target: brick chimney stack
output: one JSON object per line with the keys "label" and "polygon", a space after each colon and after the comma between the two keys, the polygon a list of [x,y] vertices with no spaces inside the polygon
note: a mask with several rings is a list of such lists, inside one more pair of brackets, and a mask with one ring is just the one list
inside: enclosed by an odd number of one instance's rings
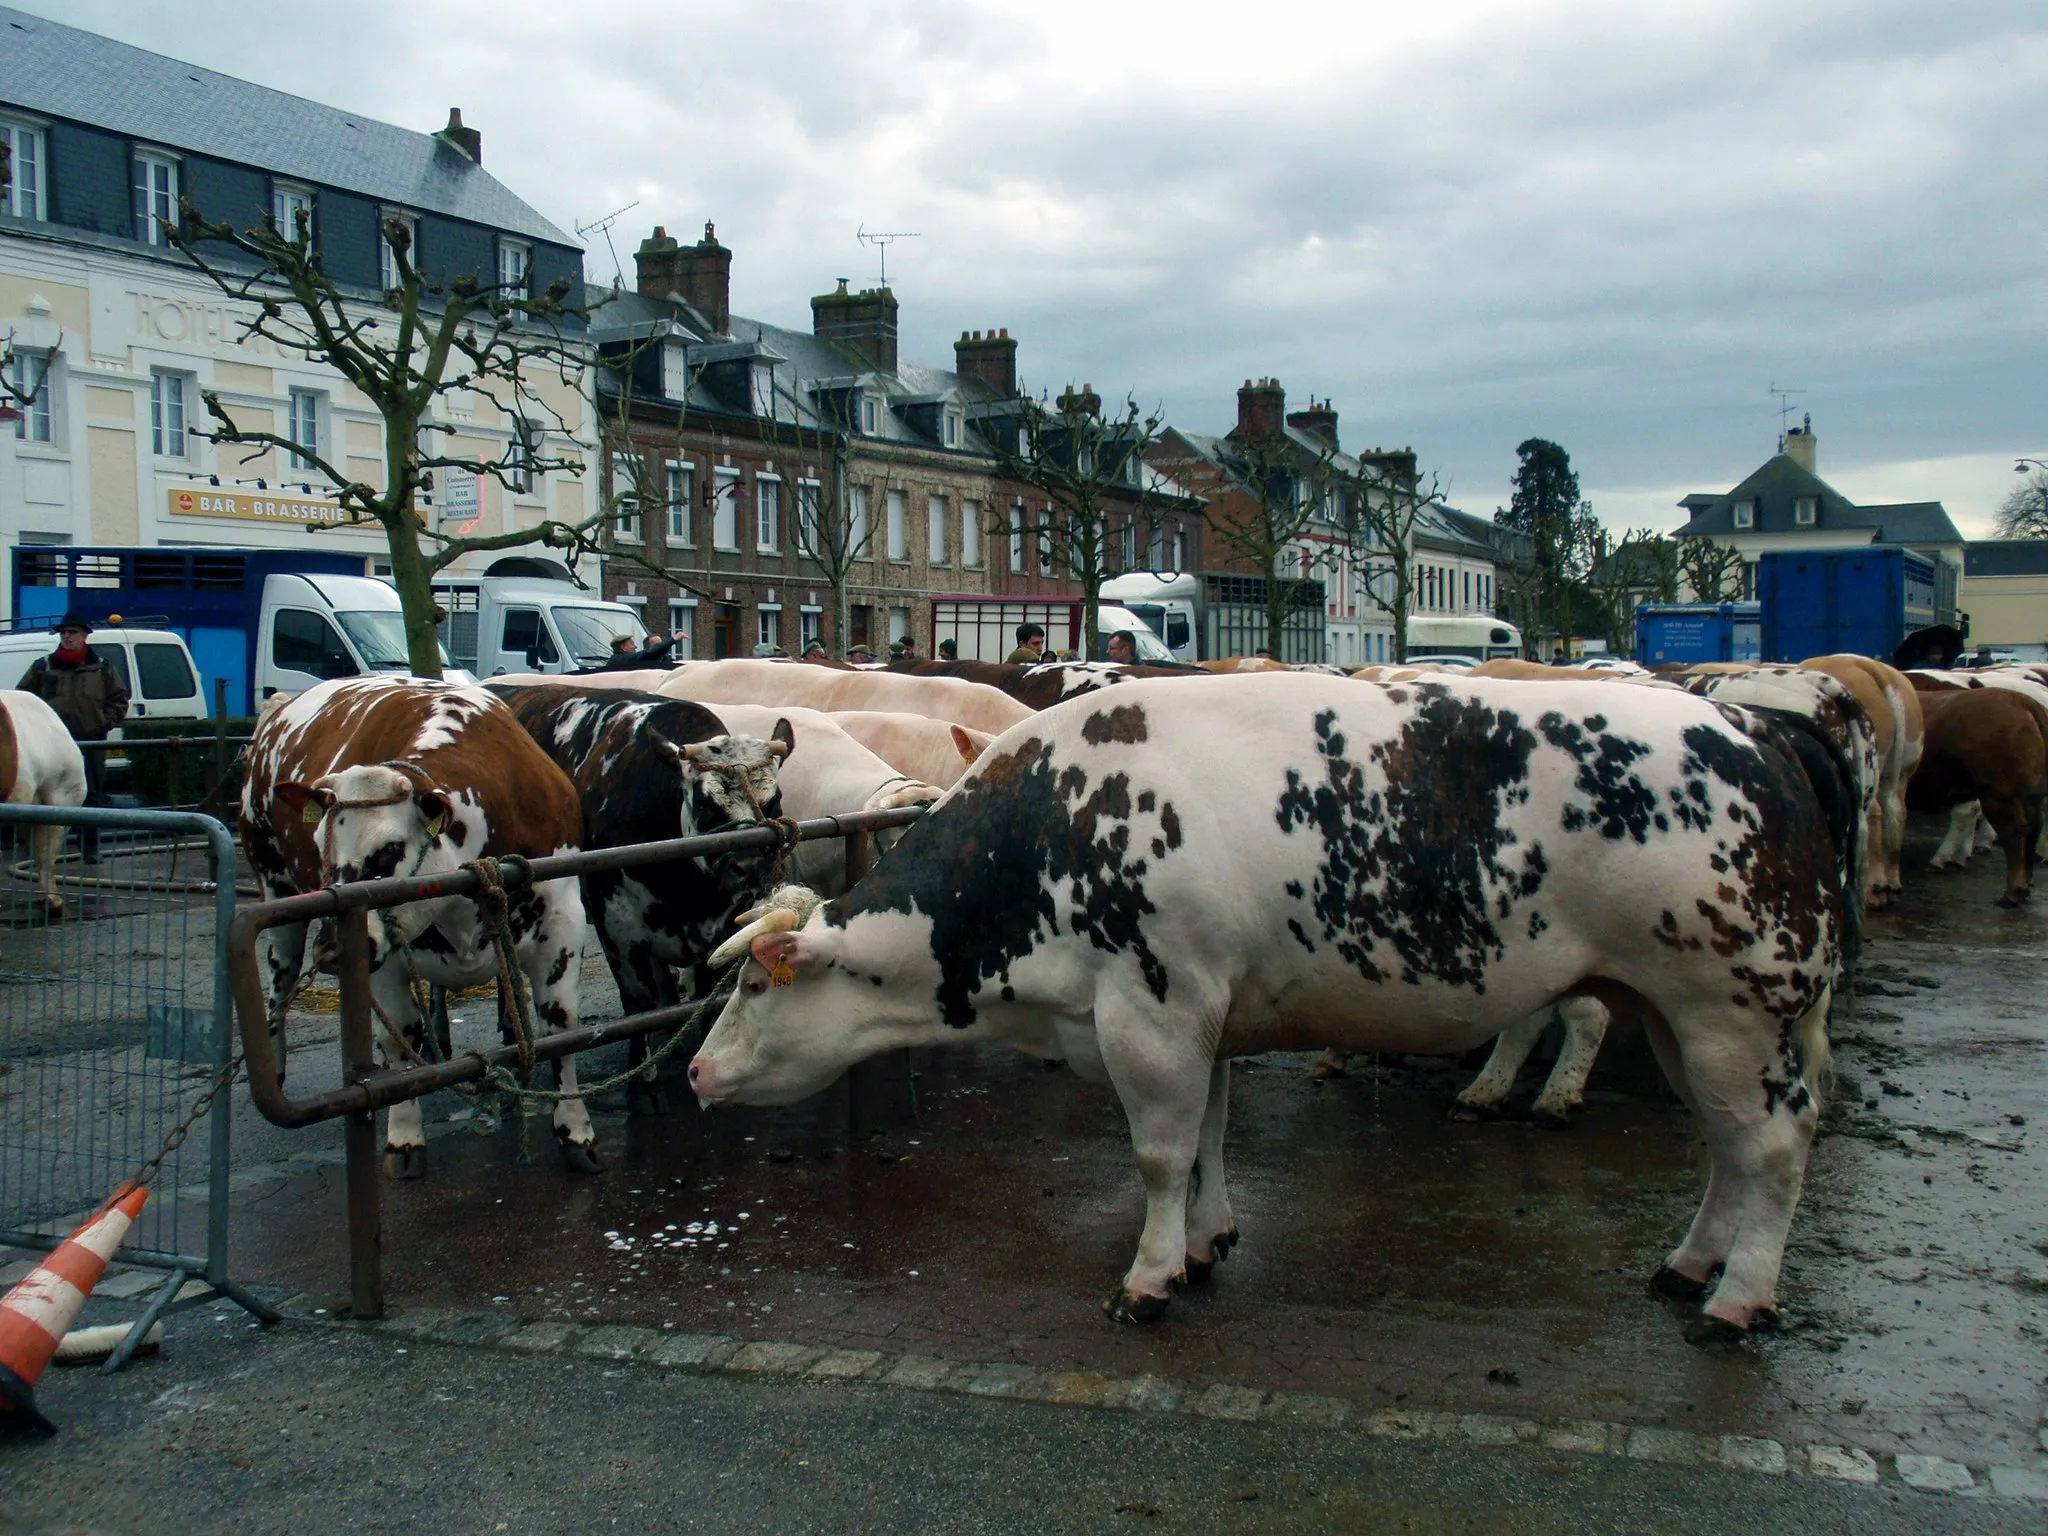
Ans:
{"label": "brick chimney stack", "polygon": [[1017,391],[1016,357],[1018,344],[1005,328],[998,330],[963,332],[956,344],[956,373],[988,384],[1005,398],[1015,398]]}
{"label": "brick chimney stack", "polygon": [[473,163],[481,167],[481,132],[464,125],[460,107],[451,107],[447,126],[433,137],[455,149]]}
{"label": "brick chimney stack", "polygon": [[1802,426],[1788,429],[1785,434],[1782,452],[1809,473],[1817,474],[1817,441],[1813,432],[1810,413],[1806,413]]}
{"label": "brick chimney stack", "polygon": [[1312,398],[1308,409],[1286,414],[1286,424],[1309,435],[1333,452],[1339,451],[1338,416],[1328,399],[1318,402]]}
{"label": "brick chimney stack", "polygon": [[1263,378],[1255,382],[1248,379],[1240,389],[1238,424],[1233,436],[1245,441],[1265,441],[1281,437],[1286,420],[1284,389],[1276,378]]}
{"label": "brick chimney stack", "polygon": [[633,255],[641,298],[655,299],[678,298],[702,315],[716,337],[732,333],[732,252],[719,244],[717,232],[706,222],[702,241],[686,246],[658,224]]}
{"label": "brick chimney stack", "polygon": [[1099,394],[1093,390],[1092,384],[1085,383],[1078,392],[1070,384],[1058,399],[1057,408],[1062,415],[1073,415],[1096,419],[1101,417],[1102,400]]}
{"label": "brick chimney stack", "polygon": [[1375,448],[1361,453],[1358,457],[1361,466],[1387,483],[1404,487],[1413,487],[1418,481],[1417,455],[1411,446],[1398,450]]}
{"label": "brick chimney stack", "polygon": [[898,360],[898,305],[890,288],[882,287],[849,294],[846,279],[841,279],[835,293],[812,297],[814,334],[819,340],[841,344],[858,354],[872,369],[894,374]]}

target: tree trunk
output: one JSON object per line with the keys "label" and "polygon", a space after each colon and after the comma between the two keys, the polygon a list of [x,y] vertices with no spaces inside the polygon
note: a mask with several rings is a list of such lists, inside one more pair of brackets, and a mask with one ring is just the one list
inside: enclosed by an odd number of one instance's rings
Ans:
{"label": "tree trunk", "polygon": [[436,602],[432,591],[432,574],[420,548],[415,514],[409,507],[400,510],[386,525],[387,540],[392,560],[392,579],[400,600],[410,669],[414,676],[439,680],[442,676]]}
{"label": "tree trunk", "polygon": [[[1291,600],[1283,581],[1276,571],[1280,561],[1276,560],[1268,571],[1267,606],[1267,649],[1275,660],[1284,659],[1284,642],[1285,628],[1291,605]],[[1287,552],[1282,550],[1281,559],[1285,560]]]}

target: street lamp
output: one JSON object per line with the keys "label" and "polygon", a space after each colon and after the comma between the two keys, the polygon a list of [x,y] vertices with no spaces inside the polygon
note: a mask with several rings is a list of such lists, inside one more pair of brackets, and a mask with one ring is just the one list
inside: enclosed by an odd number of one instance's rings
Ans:
{"label": "street lamp", "polygon": [[2014,467],[2015,473],[2025,474],[2030,467],[2048,472],[2048,460],[2028,457],[2019,457]]}

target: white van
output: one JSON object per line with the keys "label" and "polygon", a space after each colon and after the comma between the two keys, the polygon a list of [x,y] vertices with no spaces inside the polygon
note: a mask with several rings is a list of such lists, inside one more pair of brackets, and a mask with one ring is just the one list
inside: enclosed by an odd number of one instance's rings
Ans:
{"label": "white van", "polygon": [[[169,630],[117,626],[92,630],[88,645],[111,664],[131,691],[130,719],[210,719],[212,703],[205,696],[190,652],[183,637]],[[0,687],[18,688],[35,660],[53,654],[58,640],[50,630],[20,630],[0,634]]]}
{"label": "white van", "polygon": [[624,635],[642,641],[646,632],[637,610],[567,581],[518,575],[475,578],[437,578],[432,590],[448,617],[440,627],[444,646],[456,664],[482,678],[519,672],[562,673],[602,667],[612,655],[613,640]]}

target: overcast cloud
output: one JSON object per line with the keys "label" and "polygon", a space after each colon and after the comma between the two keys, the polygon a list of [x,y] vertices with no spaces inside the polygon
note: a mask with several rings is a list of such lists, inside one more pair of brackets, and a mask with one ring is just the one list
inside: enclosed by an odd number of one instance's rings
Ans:
{"label": "overcast cloud", "polygon": [[[619,3],[577,9],[518,0],[356,0],[345,8],[16,0],[29,9],[243,77],[426,130],[459,103],[495,174],[566,229],[637,201],[611,234],[623,258],[656,222],[689,239],[711,218],[734,253],[733,308],[780,324],[808,326],[808,296],[877,271],[855,228],[919,231],[888,252],[908,356],[946,364],[960,329],[1009,326],[1032,388],[1087,381],[1197,430],[1227,430],[1244,377],[1277,374],[1295,403],[1331,396],[1347,447],[1411,444],[1477,513],[1504,502],[1518,441],[1544,435],[1564,444],[1607,521],[1672,527],[1683,491],[1727,489],[1776,446],[1771,382],[1804,388],[1826,478],[1857,500],[1941,499],[1973,535],[2011,482],[2014,454],[2047,455],[2048,11],[2036,0],[1608,4],[1576,0],[1131,5],[1111,3]],[[589,240],[592,277],[613,271],[602,235]]]}

